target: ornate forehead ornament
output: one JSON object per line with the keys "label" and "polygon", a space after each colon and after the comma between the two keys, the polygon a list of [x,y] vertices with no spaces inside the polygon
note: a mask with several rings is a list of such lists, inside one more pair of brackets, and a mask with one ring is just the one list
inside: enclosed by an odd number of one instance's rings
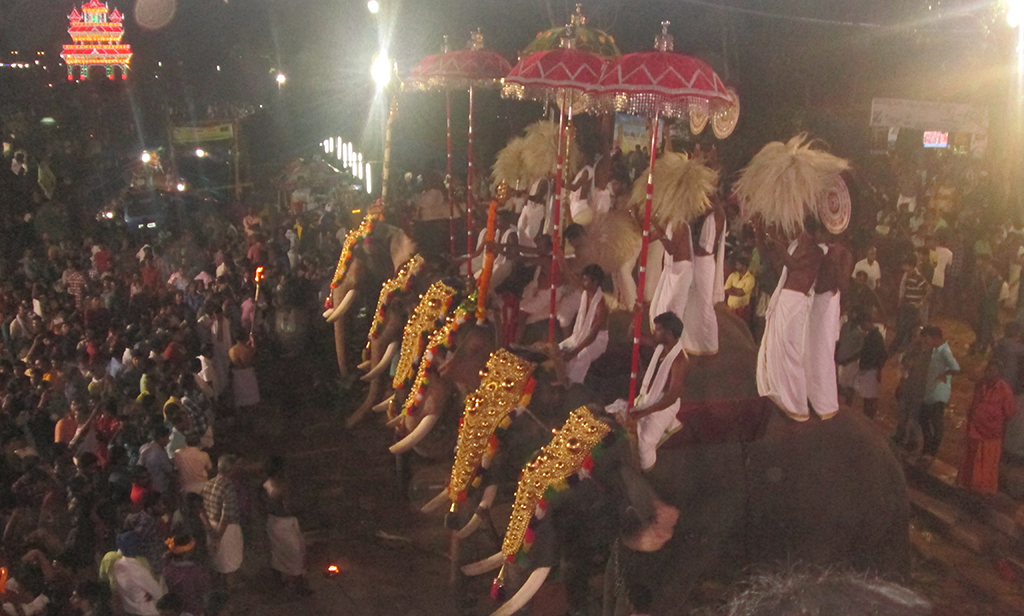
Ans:
{"label": "ornate forehead ornament", "polygon": [[448,489],[449,498],[454,501],[467,490],[483,460],[497,429],[509,421],[509,414],[523,401],[535,365],[502,348],[490,355],[479,388],[466,397],[464,413],[460,423],[458,441]]}
{"label": "ornate forehead ornament", "polygon": [[561,429],[553,431],[553,438],[524,469],[519,482],[509,523],[502,547],[502,551],[506,558],[513,558],[523,545],[525,539],[527,544],[533,541],[527,536],[530,523],[536,512],[540,517],[546,508],[544,500],[546,492],[550,489],[559,490],[564,488],[565,481],[571,476],[582,470],[587,471],[592,467],[591,451],[608,435],[611,429],[607,424],[596,419],[585,406],[573,411]]}
{"label": "ornate forehead ornament", "polygon": [[364,241],[371,233],[375,222],[379,220],[383,220],[383,212],[375,208],[371,208],[357,227],[348,232],[344,241],[337,265],[333,276],[331,287],[335,288],[345,273],[354,256],[352,252],[358,242]]}
{"label": "ornate forehead ornament", "polygon": [[404,403],[401,414],[406,416],[415,414],[419,404],[423,401],[430,378],[430,370],[437,355],[446,351],[451,345],[455,334],[461,326],[469,320],[476,302],[475,291],[448,316],[443,326],[437,329],[430,335],[420,361],[416,369],[415,378]]}
{"label": "ornate forehead ornament", "polygon": [[383,322],[388,304],[397,292],[409,289],[415,276],[421,271],[425,263],[423,257],[417,254],[400,268],[394,277],[384,283],[380,291],[377,307],[369,332],[370,341],[378,338],[383,328]]}
{"label": "ornate forehead ornament", "polygon": [[400,354],[393,385],[397,389],[412,377],[414,363],[421,357],[427,336],[437,328],[438,322],[443,320],[447,314],[456,291],[451,287],[438,280],[421,297],[404,329]]}

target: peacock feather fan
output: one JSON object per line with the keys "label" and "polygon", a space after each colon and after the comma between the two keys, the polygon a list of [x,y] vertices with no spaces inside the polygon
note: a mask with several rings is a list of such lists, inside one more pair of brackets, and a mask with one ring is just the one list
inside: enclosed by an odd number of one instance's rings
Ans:
{"label": "peacock feather fan", "polygon": [[[652,205],[652,223],[663,229],[678,222],[688,223],[701,215],[711,207],[710,197],[717,188],[718,172],[708,167],[699,159],[691,158],[686,153],[666,152],[656,161],[654,169],[654,189]],[[646,197],[646,189],[649,172],[644,171],[634,183],[630,202],[631,206],[638,207],[641,211]]]}
{"label": "peacock feather fan", "polygon": [[822,195],[833,187],[836,179],[841,172],[849,168],[848,161],[812,147],[814,143],[808,140],[807,134],[799,134],[786,143],[773,142],[766,145],[754,156],[750,163],[742,172],[734,187],[744,218],[759,217],[767,225],[777,227],[790,238],[803,230],[804,220],[807,214],[818,216],[817,205]]}

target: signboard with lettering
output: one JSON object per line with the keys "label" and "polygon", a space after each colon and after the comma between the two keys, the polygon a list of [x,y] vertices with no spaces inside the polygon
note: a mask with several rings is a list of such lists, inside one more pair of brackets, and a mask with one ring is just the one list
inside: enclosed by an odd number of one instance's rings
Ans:
{"label": "signboard with lettering", "polygon": [[175,143],[185,144],[192,143],[198,143],[233,139],[234,135],[232,122],[214,125],[175,127],[172,130],[172,137]]}
{"label": "signboard with lettering", "polygon": [[881,98],[875,98],[872,102],[870,126],[904,128],[925,131],[957,132],[980,134],[988,133],[988,108],[966,104]]}

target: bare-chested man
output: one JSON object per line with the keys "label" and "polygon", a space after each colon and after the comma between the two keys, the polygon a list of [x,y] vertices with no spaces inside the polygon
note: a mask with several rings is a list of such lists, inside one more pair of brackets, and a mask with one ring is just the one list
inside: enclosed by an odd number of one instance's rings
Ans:
{"label": "bare-chested man", "polygon": [[789,416],[798,421],[806,421],[809,417],[807,392],[806,353],[807,327],[813,288],[824,254],[814,238],[819,222],[809,216],[800,234],[787,248],[783,240],[774,237],[765,249],[774,251],[784,266],[778,284],[767,309],[765,331],[758,353],[757,382],[759,395],[768,397]]}
{"label": "bare-chested man", "polygon": [[653,332],[655,317],[666,312],[671,312],[682,320],[685,312],[693,279],[693,244],[689,225],[685,223],[677,223],[664,230],[652,225],[650,240],[662,242],[665,251],[662,270],[653,296],[650,303],[650,324]]}
{"label": "bare-chested man", "polygon": [[827,231],[821,230],[819,234],[820,245],[825,253],[818,271],[808,321],[808,335],[805,365],[807,377],[807,395],[811,406],[822,419],[830,418],[838,412],[838,393],[835,360],[835,350],[840,328],[840,295],[847,288],[853,268],[852,254]]}

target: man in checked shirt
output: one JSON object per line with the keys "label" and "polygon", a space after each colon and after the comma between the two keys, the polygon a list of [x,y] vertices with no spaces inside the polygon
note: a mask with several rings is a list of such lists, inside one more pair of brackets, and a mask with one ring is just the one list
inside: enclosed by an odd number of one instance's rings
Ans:
{"label": "man in checked shirt", "polygon": [[217,467],[218,475],[206,483],[202,493],[205,512],[208,519],[208,544],[211,548],[211,565],[216,572],[225,576],[229,588],[235,585],[235,575],[242,563],[244,542],[240,524],[240,514],[237,495],[231,480],[231,476],[237,463],[237,456],[226,454],[219,459]]}

